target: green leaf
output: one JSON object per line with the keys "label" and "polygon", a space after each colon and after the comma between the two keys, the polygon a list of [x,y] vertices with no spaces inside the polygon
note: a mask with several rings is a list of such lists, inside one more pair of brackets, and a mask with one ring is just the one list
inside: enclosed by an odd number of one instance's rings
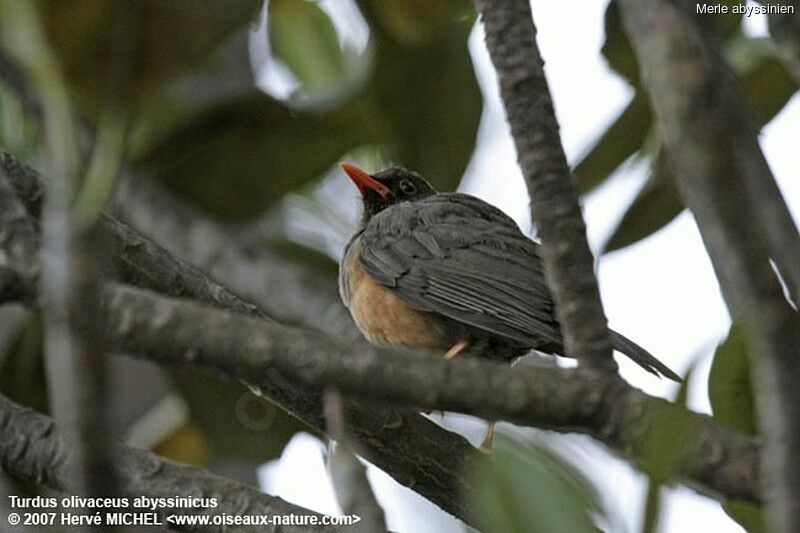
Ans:
{"label": "green leaf", "polygon": [[741,76],[745,94],[752,110],[756,123],[759,128],[764,126],[776,115],[780,112],[798,89],[797,84],[780,59],[774,54],[765,54],[756,59]]}
{"label": "green leaf", "polygon": [[483,530],[504,533],[554,532],[558,531],[581,532],[598,532],[591,515],[599,515],[603,513],[597,492],[588,480],[572,466],[545,448],[529,443],[523,444],[500,438],[495,440],[495,450],[491,461],[485,461],[474,473],[474,486],[478,487],[473,504],[477,510]]}
{"label": "green leaf", "polygon": [[[461,17],[449,16],[445,23],[432,23],[427,31],[437,31],[427,42],[413,45],[398,39],[371,18],[377,60],[373,77],[362,100],[363,108],[361,126],[370,130],[376,143],[383,143],[398,163],[419,171],[441,190],[453,190],[459,183],[474,150],[482,106],[482,99],[467,46],[467,41],[473,24],[474,14]],[[381,2],[364,2],[374,7]]]}
{"label": "green leaf", "polygon": [[285,63],[302,84],[316,88],[330,88],[341,82],[345,74],[344,57],[333,25],[327,15],[316,3],[305,0],[269,0],[269,39],[273,54]]}
{"label": "green leaf", "polygon": [[660,485],[668,482],[672,479],[683,448],[682,444],[695,428],[696,422],[690,417],[685,416],[689,386],[694,365],[688,371],[680,387],[673,403],[654,403],[647,424],[647,431],[643,436],[642,446],[643,468],[653,482]]}
{"label": "green leaf", "polygon": [[[731,327],[727,337],[716,349],[709,376],[708,390],[714,418],[719,422],[741,432],[752,434],[758,434],[758,427],[750,369],[750,358],[748,352],[748,338],[744,327],[735,322]],[[759,533],[767,531],[760,508],[748,502],[731,500],[721,504],[727,514],[751,533]]]}
{"label": "green leaf", "polygon": [[427,0],[371,0],[361,2],[362,6],[371,13],[374,22],[394,40],[405,45],[424,45],[436,40],[454,23],[458,24],[463,20],[471,20],[474,16],[474,8],[470,2],[463,0],[438,0],[434,2]]}
{"label": "green leaf", "polygon": [[637,91],[630,103],[615,121],[605,131],[596,143],[574,168],[573,172],[576,176],[581,194],[586,194],[602,183],[626,160],[640,150],[652,126],[652,118],[647,99],[642,91]]}
{"label": "green leaf", "polygon": [[635,243],[647,237],[662,228],[677,217],[683,211],[684,206],[678,190],[664,157],[659,155],[656,159],[647,182],[627,210],[606,244],[603,251],[605,253],[617,250]]}
{"label": "green leaf", "polygon": [[291,112],[284,106],[262,94],[253,92],[250,96],[213,106],[174,130],[137,162],[138,169],[157,175],[169,188],[212,213],[231,218],[255,215],[281,199],[285,193],[315,179],[328,169],[349,149],[361,143],[365,132],[352,126],[356,121],[348,108],[322,115]]}
{"label": "green leaf", "polygon": [[741,432],[757,434],[758,430],[750,368],[750,359],[748,355],[748,338],[743,326],[733,323],[725,341],[718,346],[715,352],[709,376],[708,391],[714,417],[719,422]]}
{"label": "green leaf", "polygon": [[620,12],[616,0],[612,0],[608,5],[604,17],[605,39],[601,52],[611,68],[635,87],[640,87],[638,63],[623,26]]}
{"label": "green leaf", "polygon": [[[431,41],[409,43],[397,39],[370,16],[375,65],[370,77],[363,88],[348,101],[340,101],[338,107],[311,112],[290,110],[287,106],[253,90],[248,93],[235,92],[233,98],[221,99],[195,107],[192,87],[164,101],[149,114],[148,122],[135,130],[137,169],[156,175],[170,188],[211,213],[228,218],[251,217],[275,205],[287,192],[300,189],[325,173],[346,153],[362,145],[377,145],[395,162],[420,171],[442,190],[456,189],[474,151],[482,100],[466,44],[472,25],[472,17],[447,17],[426,27],[431,33]],[[372,10],[377,2],[362,3]],[[228,75],[221,69],[219,76]]]}
{"label": "green leaf", "polygon": [[191,424],[199,428],[211,449],[210,462],[223,463],[232,458],[255,467],[269,460],[279,457],[283,448],[294,433],[305,428],[302,424],[268,401],[254,394],[241,383],[222,379],[210,373],[187,367],[172,371],[178,389],[189,405]]}
{"label": "green leaf", "polygon": [[744,528],[749,533],[766,533],[767,529],[761,508],[749,502],[732,500],[721,504],[723,509],[730,517]]}
{"label": "green leaf", "polygon": [[727,7],[727,13],[716,13],[712,15],[696,13],[695,4],[687,4],[687,8],[690,9],[695,22],[704,32],[706,36],[711,37],[714,43],[719,46],[732,39],[743,37],[741,32],[742,22],[742,14],[733,12],[734,6],[738,6],[744,4],[739,0],[720,0],[715,4]]}
{"label": "green leaf", "polygon": [[261,4],[260,0],[208,0],[201,2],[185,0],[138,0],[134,2],[110,2],[106,0],[75,0],[70,2],[47,1],[39,3],[49,40],[59,57],[62,69],[85,113],[95,117],[99,106],[112,96],[121,105],[135,105],[155,92],[177,76],[201,65],[211,51],[227,37],[252,20]]}

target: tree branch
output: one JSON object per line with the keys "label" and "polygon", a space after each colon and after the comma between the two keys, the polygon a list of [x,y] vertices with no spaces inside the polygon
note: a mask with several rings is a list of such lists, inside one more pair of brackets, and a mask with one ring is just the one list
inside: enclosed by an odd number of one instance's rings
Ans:
{"label": "tree branch", "polygon": [[[108,289],[105,315],[114,350],[141,355],[161,363],[198,365],[211,368],[225,375],[258,384],[267,383],[272,370],[314,389],[332,385],[347,394],[424,409],[443,409],[543,428],[588,433],[624,456],[646,462],[647,439],[653,436],[661,414],[674,408],[692,430],[678,456],[676,475],[707,494],[759,501],[757,455],[759,448],[756,440],[719,427],[709,417],[681,410],[661,399],[650,397],[626,384],[614,374],[588,369],[532,368],[511,368],[478,359],[447,361],[427,353],[386,351],[366,344],[344,345],[321,333],[271,324],[184,301],[155,296],[137,289],[114,286]],[[350,429],[358,432],[349,418]]]}
{"label": "tree branch", "polygon": [[[100,225],[105,237],[112,245],[117,269],[126,282],[173,296],[188,296],[205,303],[266,319],[266,315],[254,305],[246,302],[224,287],[210,279],[198,269],[175,257],[125,224],[107,216],[102,216]],[[18,198],[22,199],[29,214],[33,217],[39,217],[43,197],[43,178],[34,170],[20,162],[8,152],[0,151],[0,181],[11,185]]]}
{"label": "tree branch", "polygon": [[[796,467],[800,452],[800,383],[800,319],[787,303],[769,261],[771,253],[788,280],[793,280],[800,263],[786,264],[788,256],[800,252],[794,228],[773,219],[786,210],[757,143],[757,135],[734,75],[674,2],[660,0],[622,0],[624,23],[637,55],[675,176],[685,201],[694,214],[709,253],[731,314],[744,323],[752,336],[758,379],[757,395],[761,426],[766,436],[762,459],[764,470],[764,497],[775,532],[800,531],[800,470]],[[777,249],[783,231],[783,245],[794,249],[782,251]]]}
{"label": "tree branch", "polygon": [[588,245],[585,226],[559,135],[559,129],[543,68],[543,62],[535,38],[536,32],[528,0],[476,0],[476,5],[482,16],[486,35],[486,44],[499,78],[501,94],[516,147],[519,163],[531,197],[532,214],[542,242],[541,250],[546,277],[553,294],[564,339],[566,352],[590,364],[611,370],[617,370],[612,356],[611,343],[594,270],[594,260]]}
{"label": "tree branch", "polygon": [[[217,499],[217,508],[162,508],[157,511],[163,523],[169,515],[253,515],[270,516],[291,514],[321,516],[317,513],[294,505],[275,497],[231,481],[203,470],[174,463],[143,450],[117,445],[112,449],[123,497],[135,498],[145,496],[152,498],[171,498],[188,495]],[[74,458],[61,431],[50,418],[14,403],[0,394],[0,463],[5,471],[18,478],[43,485],[61,491],[78,492],[79,488],[70,472],[70,463]],[[212,533],[253,531],[253,527],[209,526],[182,526],[166,523],[173,529],[181,531],[198,531]],[[262,530],[300,533],[310,531],[338,531],[334,528],[284,526]]]}
{"label": "tree branch", "polygon": [[120,180],[113,213],[162,246],[172,254],[189,262],[255,303],[271,317],[283,323],[303,325],[355,341],[363,338],[339,298],[335,270],[328,271],[270,243],[243,239],[239,232],[223,227],[177,198],[167,190],[146,177],[137,175],[134,179],[129,176]]}
{"label": "tree branch", "polygon": [[[469,462],[485,460],[463,437],[448,431],[418,414],[403,417],[379,407],[349,400],[347,404],[348,421],[362,445],[363,456],[402,484],[410,487],[448,512],[466,521],[471,520],[461,495],[471,492],[463,466]],[[263,313],[206,277],[198,270],[177,259],[127,226],[107,217],[103,223],[119,254],[118,264],[126,280],[170,295],[191,297],[215,306],[265,319]],[[274,254],[243,251],[230,247],[227,252],[211,253],[216,257],[225,257],[225,263],[215,263],[218,268],[227,267],[226,273],[244,271],[245,275],[235,278],[255,282],[258,275],[263,273],[263,290],[258,293],[273,309],[292,299],[303,299],[307,290],[321,289],[308,299],[322,305],[322,311],[314,315],[313,325],[347,333],[347,327],[354,328],[334,313],[344,314],[341,304],[331,288],[336,286],[335,281],[298,264],[300,273],[294,272],[292,262]],[[299,386],[273,370],[263,375],[258,384],[264,396],[320,433],[326,431],[320,390]],[[43,197],[43,183],[40,175],[0,149],[0,182],[10,183],[33,217],[37,214]],[[199,242],[222,246],[222,240],[210,224],[200,221],[200,236],[220,239]],[[186,227],[178,242],[192,233],[190,219],[182,220]],[[178,224],[164,220],[164,226],[180,231]],[[296,305],[289,313],[312,312]],[[161,221],[164,217],[153,213],[154,220]],[[274,269],[268,261],[273,259],[278,262]],[[273,292],[277,298],[268,298]]]}

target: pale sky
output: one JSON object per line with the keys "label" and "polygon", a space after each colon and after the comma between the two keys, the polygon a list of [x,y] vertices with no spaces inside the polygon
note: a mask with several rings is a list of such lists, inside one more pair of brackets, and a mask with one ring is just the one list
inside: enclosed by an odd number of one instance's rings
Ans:
{"label": "pale sky", "polygon": [[[719,289],[692,217],[686,212],[662,230],[637,245],[599,258],[598,273],[604,305],[612,327],[639,343],[681,374],[696,360],[698,364],[690,388],[689,407],[709,413],[706,384],[712,350],[727,331],[729,320]],[[574,162],[603,129],[614,119],[630,98],[631,90],[608,70],[598,52],[603,40],[602,17],[607,1],[574,3],[533,1],[532,7],[539,32],[538,41],[546,62],[546,70],[562,131],[562,139],[570,161]],[[516,161],[492,69],[482,41],[482,31],[476,27],[469,44],[485,99],[478,146],[461,188],[498,206],[518,221],[522,229],[530,229],[527,195]],[[501,423],[500,431],[546,440],[586,473],[600,488],[608,508],[620,519],[620,531],[640,531],[645,482],[642,476],[586,437],[517,429]],[[322,512],[339,512],[322,460],[323,445],[313,436],[299,435],[289,444],[281,461],[274,461],[261,469],[262,488],[288,500]],[[462,532],[464,526],[374,468],[370,468],[370,479],[387,513],[390,529],[401,532]],[[800,96],[796,95],[787,107],[762,133],[761,144],[797,222],[800,211],[800,180],[790,178],[798,174],[796,139],[800,138]],[[609,182],[585,199],[584,210],[592,249],[598,250],[643,182],[645,168],[627,164]],[[666,491],[660,533],[681,533],[711,530],[722,533],[744,531],[723,513],[718,503],[682,487]],[[631,383],[649,393],[671,398],[676,392],[675,384],[652,377],[627,360],[619,358],[621,374]],[[484,424],[468,417],[448,414],[443,424],[462,432],[477,443],[482,436]],[[746,23],[749,34],[764,34],[764,16],[754,16]],[[327,2],[335,7],[342,0]]]}

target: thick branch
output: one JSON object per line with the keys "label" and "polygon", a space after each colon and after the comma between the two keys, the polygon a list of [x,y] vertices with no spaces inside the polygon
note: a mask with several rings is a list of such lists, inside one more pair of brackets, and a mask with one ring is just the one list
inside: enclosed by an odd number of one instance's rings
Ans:
{"label": "thick branch", "polygon": [[[625,26],[636,51],[673,171],[687,205],[693,211],[732,315],[747,325],[757,354],[759,418],[766,437],[763,456],[765,499],[776,532],[800,531],[800,470],[797,466],[800,455],[800,381],[800,320],[785,300],[768,258],[773,257],[791,285],[800,263],[786,264],[787,257],[800,253],[794,226],[773,219],[786,210],[757,143],[757,136],[735,77],[675,4],[665,0],[623,0]],[[777,250],[782,238],[788,250]]]}
{"label": "thick branch", "polygon": [[[463,437],[447,431],[418,414],[402,418],[395,412],[357,402],[348,402],[348,420],[361,443],[364,457],[403,484],[412,488],[448,512],[466,521],[471,520],[462,495],[470,491],[463,465],[484,459]],[[343,309],[335,293],[335,281],[303,268],[279,256],[224,247],[224,241],[208,222],[199,221],[199,233],[193,233],[191,219],[181,219],[183,226],[152,213],[154,219],[175,231],[176,243],[191,235],[201,238],[200,242],[223,247],[210,255],[224,258],[223,264],[210,259],[222,273],[234,273],[234,280],[258,283],[260,300],[268,302],[270,311],[291,300],[303,300],[307,291],[320,291],[310,293],[308,300],[321,305],[321,310],[308,321],[313,325],[348,334],[352,322],[343,320]],[[264,318],[262,313],[205,276],[198,270],[177,259],[130,228],[108,217],[104,223],[119,252],[118,265],[128,281],[172,295],[187,296],[215,306]],[[259,385],[264,396],[321,433],[325,430],[320,390],[299,386],[272,370],[263,376]],[[0,182],[9,181],[33,217],[38,213],[42,198],[43,185],[39,175],[7,153],[0,151]],[[296,306],[288,311],[296,320],[302,317],[296,313],[312,313],[313,309]],[[156,197],[150,207],[161,205]]]}
{"label": "thick branch", "polygon": [[[162,363],[188,363],[212,368],[224,374],[256,383],[266,382],[274,371],[312,387],[334,386],[344,393],[426,409],[442,409],[562,431],[576,431],[590,434],[623,455],[644,461],[646,442],[659,422],[658,413],[670,408],[668,402],[645,395],[612,374],[589,369],[511,368],[477,359],[448,361],[421,352],[396,353],[361,344],[347,347],[320,333],[270,324],[189,302],[159,297],[136,289],[114,286],[107,291],[106,316],[114,350],[141,355]],[[709,417],[677,410],[692,430],[679,454],[677,475],[708,494],[758,501],[757,441],[717,426]],[[404,422],[399,418],[394,424],[402,426]]]}
{"label": "thick branch", "polygon": [[[143,496],[154,498],[173,498],[178,495],[217,499],[217,508],[166,508],[157,510],[162,522],[170,515],[253,515],[270,516],[291,514],[321,516],[316,513],[202,470],[177,464],[142,450],[117,445],[113,450],[122,495],[132,499]],[[70,462],[74,459],[69,452],[69,447],[61,432],[50,418],[14,403],[0,394],[0,466],[13,476],[58,490],[75,493],[78,489],[76,482],[70,475]],[[180,526],[167,524],[173,529],[181,531],[224,532],[252,532],[253,527],[209,526]],[[302,533],[308,531],[338,531],[334,528],[284,526],[258,530]]]}
{"label": "thick branch", "polygon": [[542,256],[548,283],[553,293],[564,338],[566,352],[597,366],[616,370],[611,353],[611,345],[594,269],[594,261],[588,245],[585,226],[559,135],[559,129],[543,68],[543,62],[535,38],[536,33],[528,0],[475,0],[485,26],[486,44],[498,75],[501,93],[517,151],[519,163],[531,197],[533,218],[542,241]]}

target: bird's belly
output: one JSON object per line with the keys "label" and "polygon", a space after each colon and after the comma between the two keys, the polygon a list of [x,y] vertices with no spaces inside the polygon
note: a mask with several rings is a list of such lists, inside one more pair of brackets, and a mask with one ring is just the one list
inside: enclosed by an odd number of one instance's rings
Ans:
{"label": "bird's belly", "polygon": [[413,309],[383,286],[378,284],[362,273],[351,285],[350,310],[356,324],[360,330],[369,341],[376,344],[425,348],[444,351],[448,349],[446,340],[427,314]]}

